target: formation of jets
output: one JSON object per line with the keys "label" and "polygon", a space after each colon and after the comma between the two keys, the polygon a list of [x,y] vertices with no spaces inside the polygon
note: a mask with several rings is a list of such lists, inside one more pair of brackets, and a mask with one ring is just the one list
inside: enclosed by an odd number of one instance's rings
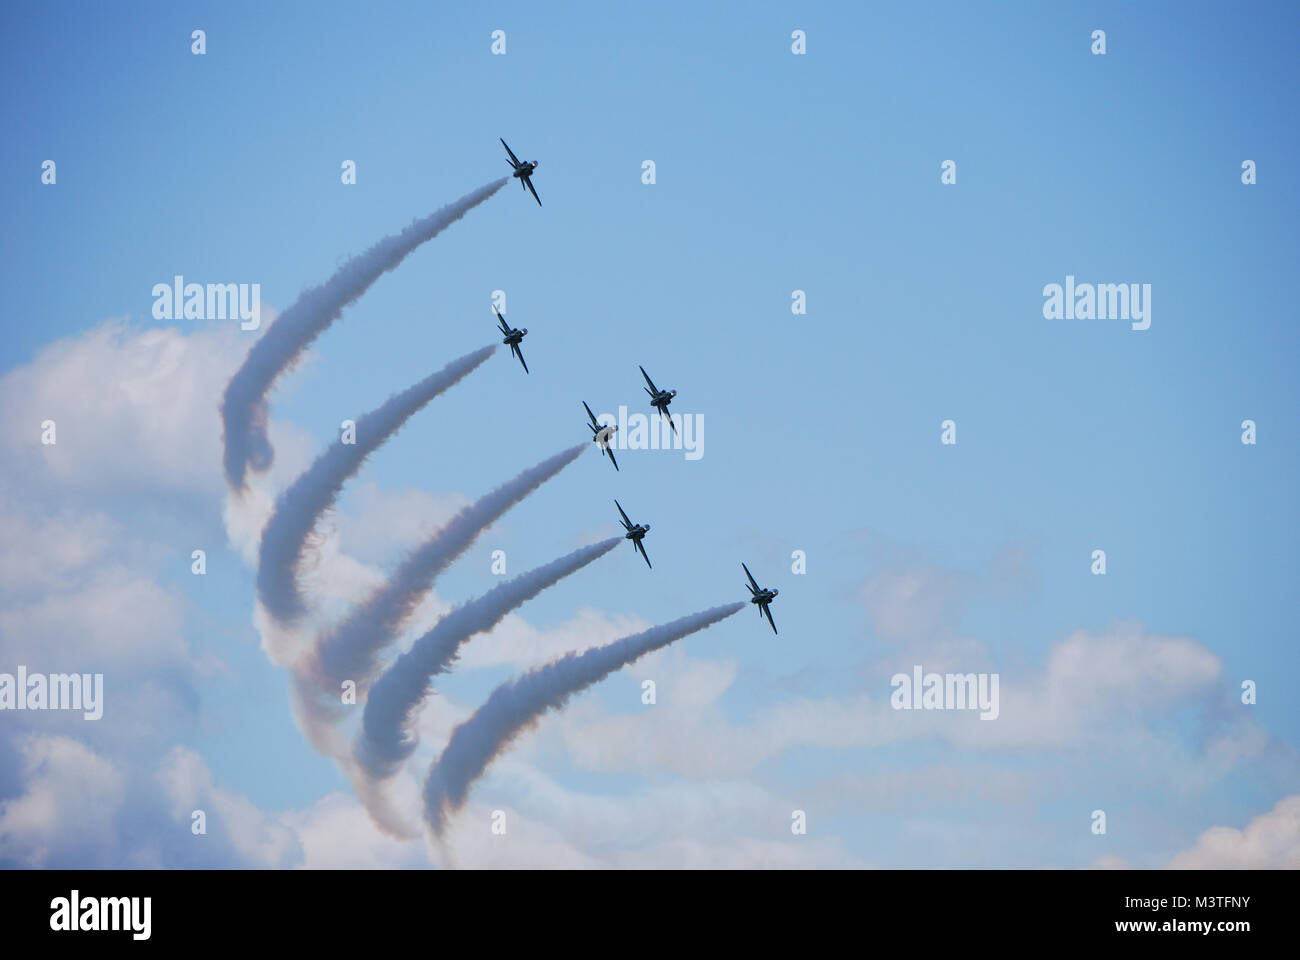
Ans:
{"label": "formation of jets", "polygon": [[[748,579],[746,586],[750,594],[750,602],[758,607],[760,618],[766,617],[776,635],[777,631],[770,610],[770,605],[779,593],[778,589],[761,588],[743,561],[742,566]],[[617,472],[619,468],[610,443],[618,428],[614,425],[601,426],[590,407],[583,401],[592,434],[592,440],[610,460]],[[645,389],[650,398],[650,404],[670,425],[675,434],[676,428],[668,408],[678,391],[658,389],[643,367],[639,367],[646,384]],[[540,207],[541,202],[530,179],[538,165],[537,161],[521,162],[501,137],[514,178],[521,180],[521,187],[530,191]],[[652,569],[643,541],[650,528],[650,524],[634,524],[619,503],[615,500],[625,535]],[[527,373],[528,368],[522,354],[521,343],[528,330],[511,327],[495,307],[503,343],[508,345]]]}

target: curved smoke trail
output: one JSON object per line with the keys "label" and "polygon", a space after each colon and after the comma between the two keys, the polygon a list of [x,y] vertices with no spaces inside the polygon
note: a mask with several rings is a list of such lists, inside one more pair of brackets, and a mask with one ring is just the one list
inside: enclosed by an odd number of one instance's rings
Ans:
{"label": "curved smoke trail", "polygon": [[492,344],[458,359],[359,418],[355,426],[356,443],[335,442],[279,496],[261,537],[257,580],[258,596],[267,611],[281,623],[291,623],[306,610],[297,582],[297,570],[303,546],[320,516],[330,508],[346,481],[358,470],[366,458],[392,436],[408,418],[483,363],[497,349]]}
{"label": "curved smoke trail", "polygon": [[436,578],[475,542],[479,535],[511,508],[576,459],[588,446],[583,443],[556,454],[468,505],[406,558],[390,579],[347,616],[341,624],[319,637],[296,671],[336,701],[340,684],[347,679],[356,683],[359,692],[367,688],[375,669],[377,654],[394,639],[399,628],[433,584]]}
{"label": "curved smoke trail", "polygon": [[377,680],[366,703],[354,752],[357,763],[376,778],[390,777],[415,749],[418,742],[411,725],[425,697],[431,677],[449,670],[461,645],[474,635],[491,630],[510,611],[618,546],[624,538],[617,536],[583,548],[505,582],[480,597],[454,609],[418,640]]}
{"label": "curved smoke trail", "polygon": [[732,615],[747,606],[743,601],[712,608],[581,653],[572,653],[497,687],[482,707],[454,730],[445,749],[430,771],[424,787],[425,819],[436,836],[442,833],[448,816],[463,805],[471,785],[518,734],[535,723],[547,710],[562,708],[570,697],[644,655]]}
{"label": "curved smoke trail", "polygon": [[226,388],[221,407],[224,436],[224,471],[230,488],[242,491],[248,469],[262,472],[270,466],[274,453],[267,436],[267,395],[274,380],[292,364],[306,347],[339,317],[343,309],[362,295],[382,274],[397,267],[407,255],[497,192],[511,179],[506,177],[484,186],[423,218],[416,219],[399,234],[388,236],[344,264],[323,284],[304,291],[253,345],[247,357]]}

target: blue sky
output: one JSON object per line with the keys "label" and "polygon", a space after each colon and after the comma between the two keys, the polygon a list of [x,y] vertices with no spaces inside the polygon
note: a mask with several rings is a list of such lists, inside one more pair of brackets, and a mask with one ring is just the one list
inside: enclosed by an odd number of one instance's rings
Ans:
{"label": "blue sky", "polygon": [[[506,172],[497,136],[538,167],[541,209],[512,184],[383,278],[326,333],[271,398],[286,472],[335,439],[338,424],[492,338],[491,292],[506,291],[508,320],[528,329],[529,377],[504,353],[431,405],[371,459],[338,506],[341,549],[377,573],[391,567],[450,496],[474,497],[585,435],[582,409],[646,411],[638,363],[704,422],[704,454],[622,451],[617,475],[591,452],[505,517],[436,587],[445,605],[491,588],[490,551],[504,549],[515,574],[617,530],[613,498],[653,529],[653,572],[622,548],[526,605],[520,615],[561,645],[581,608],[602,624],[652,624],[743,596],[740,560],[780,592],[776,638],[747,611],[589,692],[480,787],[528,822],[547,821],[559,843],[506,863],[584,850],[561,814],[609,797],[691,805],[707,794],[766,811],[752,826],[775,862],[805,855],[789,832],[789,809],[808,809],[816,864],[1086,866],[1105,856],[1143,867],[1168,863],[1214,824],[1242,828],[1300,789],[1294,699],[1297,556],[1293,271],[1297,246],[1295,8],[1287,4],[893,5],[755,3],[732,9],[501,4],[479,11],[419,5],[215,4],[4,8],[3,204],[5,502],[35,541],[110,525],[94,565],[155,586],[185,651],[162,667],[135,650],[117,697],[145,682],[194,691],[188,706],[135,697],[134,720],[158,728],[148,747],[126,748],[110,714],[87,742],[112,765],[143,770],[179,746],[200,757],[221,796],[239,796],[280,827],[350,786],[301,736],[289,711],[287,675],[266,661],[253,624],[254,574],[229,528],[211,434],[221,386],[252,340],[231,322],[154,321],[151,288],[178,273],[195,282],[259,282],[265,305],[278,310],[379,238]],[[923,733],[869,730],[894,672],[938,663],[998,672],[1027,732],[1061,689],[1083,690],[1058,738],[953,732],[968,718],[944,715]],[[30,612],[71,605],[96,577],[71,561],[67,574],[4,589],[3,669],[79,656],[65,624]],[[1043,286],[1077,280],[1152,285],[1151,329],[1116,320],[1044,320]],[[445,679],[446,700],[468,710],[530,660],[522,650]],[[121,434],[77,460],[78,412],[113,407],[120,369],[145,383],[105,425]],[[740,840],[684,814],[679,826],[645,826],[640,856],[694,838],[732,857]],[[24,796],[23,745],[84,728],[9,722],[9,818]],[[62,468],[36,446],[42,398],[78,396],[60,419]],[[151,328],[173,328],[179,375],[136,348]],[[68,848],[60,862],[117,862],[122,853]],[[1082,630],[1079,684],[1059,653]],[[647,717],[639,683],[660,676],[661,701]],[[709,769],[706,752],[730,746],[747,759]],[[130,326],[116,346],[94,336],[115,317]],[[208,576],[189,575],[193,548],[208,549]],[[1096,807],[1110,813],[1106,838],[1087,830]],[[1257,705],[1236,702],[1244,679],[1260,684]],[[1258,444],[1240,443],[1242,419],[1257,422]],[[191,55],[191,30],[206,30],[207,54]],[[793,29],[807,31],[807,55],[790,53]],[[940,421],[952,418],[959,442],[940,444]],[[1106,30],[1106,55],[1090,54],[1092,30]],[[791,314],[791,291],[806,291],[807,315]],[[340,184],[342,161],[356,161],[357,184]],[[956,161],[957,184],[940,184],[942,161]],[[1088,569],[1097,548],[1108,554],[1104,578]],[[1242,161],[1257,163],[1258,184],[1241,184]],[[57,161],[57,185],[40,182],[45,159]],[[491,55],[494,29],[506,31],[507,54]],[[793,550],[807,552],[807,574],[791,573]],[[629,736],[624,758],[602,729]]]}

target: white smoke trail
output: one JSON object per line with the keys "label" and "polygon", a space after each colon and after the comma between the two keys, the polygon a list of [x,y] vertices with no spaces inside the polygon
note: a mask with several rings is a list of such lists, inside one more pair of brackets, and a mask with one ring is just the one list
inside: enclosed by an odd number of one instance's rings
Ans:
{"label": "white smoke trail", "polygon": [[266,611],[282,623],[293,623],[306,609],[296,580],[303,547],[317,521],[331,507],[346,481],[360,468],[366,458],[393,435],[407,419],[484,362],[497,348],[492,344],[460,358],[406,390],[396,394],[378,408],[360,417],[356,423],[354,443],[335,442],[278,498],[275,509],[262,534],[257,577],[258,595]]}
{"label": "white smoke trail", "polygon": [[463,805],[471,785],[520,733],[534,724],[546,711],[563,707],[570,697],[647,654],[732,615],[747,606],[743,601],[712,608],[581,653],[572,653],[497,687],[480,709],[454,729],[445,750],[430,771],[424,787],[425,820],[436,837],[441,835],[449,815]]}
{"label": "white smoke trail", "polygon": [[360,691],[367,689],[376,664],[376,657],[394,638],[398,630],[442,572],[474,543],[478,536],[507,511],[572,462],[587,448],[584,443],[561,452],[525,471],[463,509],[406,558],[388,582],[378,589],[338,626],[320,636],[296,672],[336,699],[340,683],[351,679]]}
{"label": "white smoke trail", "polygon": [[[410,820],[398,810],[399,803],[392,793],[393,781],[375,781],[349,757],[339,759],[341,768],[350,781],[357,797],[376,827],[386,834],[400,840],[416,839],[420,833],[418,817]],[[415,805],[408,804],[407,809]]]}
{"label": "white smoke trail", "polygon": [[228,484],[236,491],[243,490],[247,470],[266,471],[275,455],[267,436],[267,395],[274,381],[295,362],[304,349],[339,317],[343,309],[362,295],[382,274],[397,267],[405,257],[501,189],[511,178],[506,177],[487,185],[425,217],[417,219],[398,234],[387,237],[348,261],[325,283],[305,291],[275,321],[254,344],[244,362],[228,384],[221,407],[224,436],[224,470]]}
{"label": "white smoke trail", "polygon": [[454,609],[425,634],[377,680],[367,700],[354,753],[355,760],[376,779],[391,776],[412,753],[418,742],[411,724],[426,696],[430,678],[451,668],[461,645],[474,635],[491,630],[510,611],[618,546],[624,538],[617,536],[583,548],[505,582],[480,597]]}
{"label": "white smoke trail", "polygon": [[340,698],[344,682],[351,682],[353,695],[360,701],[367,694],[377,666],[378,654],[395,639],[400,628],[438,577],[456,558],[463,554],[490,525],[579,456],[588,445],[582,443],[544,460],[466,507],[407,557],[392,577],[352,611],[340,625],[319,634],[294,666],[293,708],[301,729],[320,752],[340,758],[351,754],[335,730],[349,711]]}

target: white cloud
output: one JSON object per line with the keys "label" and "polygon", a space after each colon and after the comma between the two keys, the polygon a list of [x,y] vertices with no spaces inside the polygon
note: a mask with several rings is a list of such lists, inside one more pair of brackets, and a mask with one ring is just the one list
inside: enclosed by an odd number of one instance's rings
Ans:
{"label": "white cloud", "polygon": [[[215,466],[221,462],[218,404],[224,387],[249,343],[232,324],[185,333],[176,328],[134,328],[125,321],[115,320],[44,347],[30,363],[7,373],[0,382],[0,408],[5,410],[4,450],[21,465],[41,464],[55,488],[99,495],[112,491],[218,494],[223,480]],[[57,443],[41,444],[41,423],[46,420],[56,421]]]}
{"label": "white cloud", "polygon": [[1095,859],[1091,865],[1091,869],[1102,870],[1123,870],[1131,868],[1129,863],[1121,857],[1114,854],[1108,853],[1100,856]]}
{"label": "white cloud", "polygon": [[334,792],[322,798],[306,810],[285,814],[284,822],[293,829],[302,852],[299,866],[308,869],[389,869],[428,866],[429,862],[422,841],[400,841],[380,831],[354,797]]}
{"label": "white cloud", "polygon": [[24,793],[0,805],[0,860],[10,860],[27,867],[74,866],[114,866],[118,857],[116,819],[126,793],[123,779],[111,763],[80,742],[60,735],[29,738],[21,744]]}
{"label": "white cloud", "polygon": [[[815,826],[803,837],[791,833],[793,806],[752,783],[720,780],[703,784],[662,785],[628,795],[589,794],[565,788],[533,766],[511,756],[498,764],[495,772],[477,786],[469,804],[454,817],[442,848],[454,864],[481,867],[540,868],[623,868],[742,869],[864,865],[844,851],[837,837],[816,836]],[[494,835],[490,829],[496,809],[505,812],[506,835]]]}
{"label": "white cloud", "polygon": [[877,633],[883,638],[894,641],[910,638],[928,638],[944,629],[959,601],[966,578],[930,565],[920,565],[894,571],[881,572],[870,578],[861,589],[861,597],[872,617]]}
{"label": "white cloud", "polygon": [[186,664],[191,660],[182,635],[183,603],[178,597],[131,568],[109,562],[88,574],[86,582],[74,591],[45,595],[27,604],[12,602],[0,611],[0,634],[5,638],[1,646],[7,659],[23,662],[35,669],[38,663],[65,670],[96,672],[105,668],[132,666],[159,670]]}
{"label": "white cloud", "polygon": [[128,539],[119,523],[100,511],[62,507],[53,511],[33,510],[0,483],[0,529],[5,533],[0,539],[0,591],[10,594],[33,594],[68,585],[72,574],[86,570],[92,563],[120,550]]}
{"label": "white cloud", "polygon": [[645,771],[669,769],[685,776],[739,775],[795,746],[848,750],[929,740],[985,750],[1050,749],[1111,738],[1116,729],[1145,732],[1146,718],[1177,703],[1205,706],[1213,695],[1221,664],[1216,656],[1191,639],[1150,635],[1130,623],[1098,636],[1079,631],[1052,647],[1045,670],[1019,677],[1000,677],[1000,717],[985,722],[974,711],[895,711],[889,703],[891,669],[881,671],[875,688],[850,697],[797,698],[768,705],[756,719],[740,724],[729,721],[720,706],[735,675],[680,654],[647,660],[640,672],[657,677],[662,696],[687,683],[691,673],[703,670],[711,682],[696,684],[702,695],[674,702],[672,707],[609,716],[579,703],[568,709],[561,723],[562,735],[575,760],[584,766]]}
{"label": "white cloud", "polygon": [[[0,491],[0,518],[6,532],[0,543],[0,670],[11,672],[20,664],[37,673],[69,672],[103,674],[103,718],[89,726],[76,714],[44,714],[40,721],[43,732],[76,733],[103,746],[106,740],[129,741],[156,728],[165,715],[169,724],[194,710],[198,679],[220,668],[212,657],[195,655],[185,639],[186,604],[178,591],[163,586],[154,570],[167,562],[188,569],[189,557],[139,537],[115,518],[92,506],[65,505],[48,514],[41,507],[22,511],[23,496],[12,490]],[[38,722],[32,715],[10,715],[9,726],[25,729]]]}
{"label": "white cloud", "polygon": [[[256,867],[289,867],[300,860],[301,851],[294,831],[273,816],[265,814],[246,798],[215,784],[210,770],[196,752],[184,747],[176,747],[160,762],[156,778],[172,819],[181,829],[189,833],[189,842],[196,845],[211,841],[212,834],[220,830],[239,863]],[[207,835],[192,833],[193,812],[201,809],[206,816]]]}
{"label": "white cloud", "polygon": [[1292,795],[1281,799],[1271,811],[1256,816],[1241,830],[1224,826],[1212,827],[1201,834],[1193,848],[1175,856],[1169,864],[1170,869],[1300,869],[1300,795]]}

